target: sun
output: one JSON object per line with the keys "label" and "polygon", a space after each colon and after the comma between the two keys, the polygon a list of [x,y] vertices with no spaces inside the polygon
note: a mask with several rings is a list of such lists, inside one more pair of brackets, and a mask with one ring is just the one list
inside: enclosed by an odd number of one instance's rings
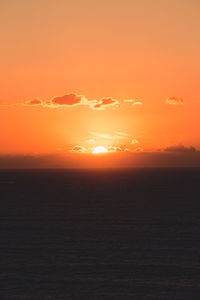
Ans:
{"label": "sun", "polygon": [[92,153],[95,154],[103,153],[107,153],[109,151],[103,146],[99,146],[95,147]]}

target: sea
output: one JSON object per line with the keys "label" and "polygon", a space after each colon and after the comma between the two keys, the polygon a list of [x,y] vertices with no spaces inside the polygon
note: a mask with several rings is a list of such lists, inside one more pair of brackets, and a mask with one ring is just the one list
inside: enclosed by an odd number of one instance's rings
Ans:
{"label": "sea", "polygon": [[0,299],[39,300],[97,300],[172,299],[200,300],[200,169],[183,169],[88,169],[0,170]]}

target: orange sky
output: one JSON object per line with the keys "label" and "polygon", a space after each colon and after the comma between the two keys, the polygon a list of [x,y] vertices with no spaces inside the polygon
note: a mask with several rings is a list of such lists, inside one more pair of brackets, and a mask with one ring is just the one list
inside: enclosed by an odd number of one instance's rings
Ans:
{"label": "orange sky", "polygon": [[[169,150],[190,152],[191,146],[198,150],[200,149],[200,123],[199,119],[200,103],[200,20],[199,16],[200,2],[196,0],[142,0],[138,1],[128,0],[103,0],[99,1],[87,0],[39,0],[2,0],[0,4],[0,34],[1,38],[0,59],[0,71],[1,75],[0,86],[0,155],[20,155],[59,153],[69,153],[72,149],[90,153],[98,145],[104,146],[112,152],[122,150],[152,152]],[[34,99],[40,99],[37,104]]]}

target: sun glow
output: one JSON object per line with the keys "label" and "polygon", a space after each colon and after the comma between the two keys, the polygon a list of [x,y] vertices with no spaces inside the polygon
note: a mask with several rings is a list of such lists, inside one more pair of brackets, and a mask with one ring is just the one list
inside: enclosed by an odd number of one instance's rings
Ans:
{"label": "sun glow", "polygon": [[103,153],[107,153],[109,151],[103,146],[99,146],[95,147],[92,153],[95,154]]}

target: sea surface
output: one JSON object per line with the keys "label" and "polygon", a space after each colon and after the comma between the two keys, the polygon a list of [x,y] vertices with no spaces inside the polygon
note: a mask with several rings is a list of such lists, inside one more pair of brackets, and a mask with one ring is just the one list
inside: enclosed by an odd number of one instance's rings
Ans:
{"label": "sea surface", "polygon": [[89,300],[166,299],[200,299],[200,169],[134,169],[130,170],[0,170],[0,299],[17,299],[21,300],[30,299],[38,300],[42,299]]}

